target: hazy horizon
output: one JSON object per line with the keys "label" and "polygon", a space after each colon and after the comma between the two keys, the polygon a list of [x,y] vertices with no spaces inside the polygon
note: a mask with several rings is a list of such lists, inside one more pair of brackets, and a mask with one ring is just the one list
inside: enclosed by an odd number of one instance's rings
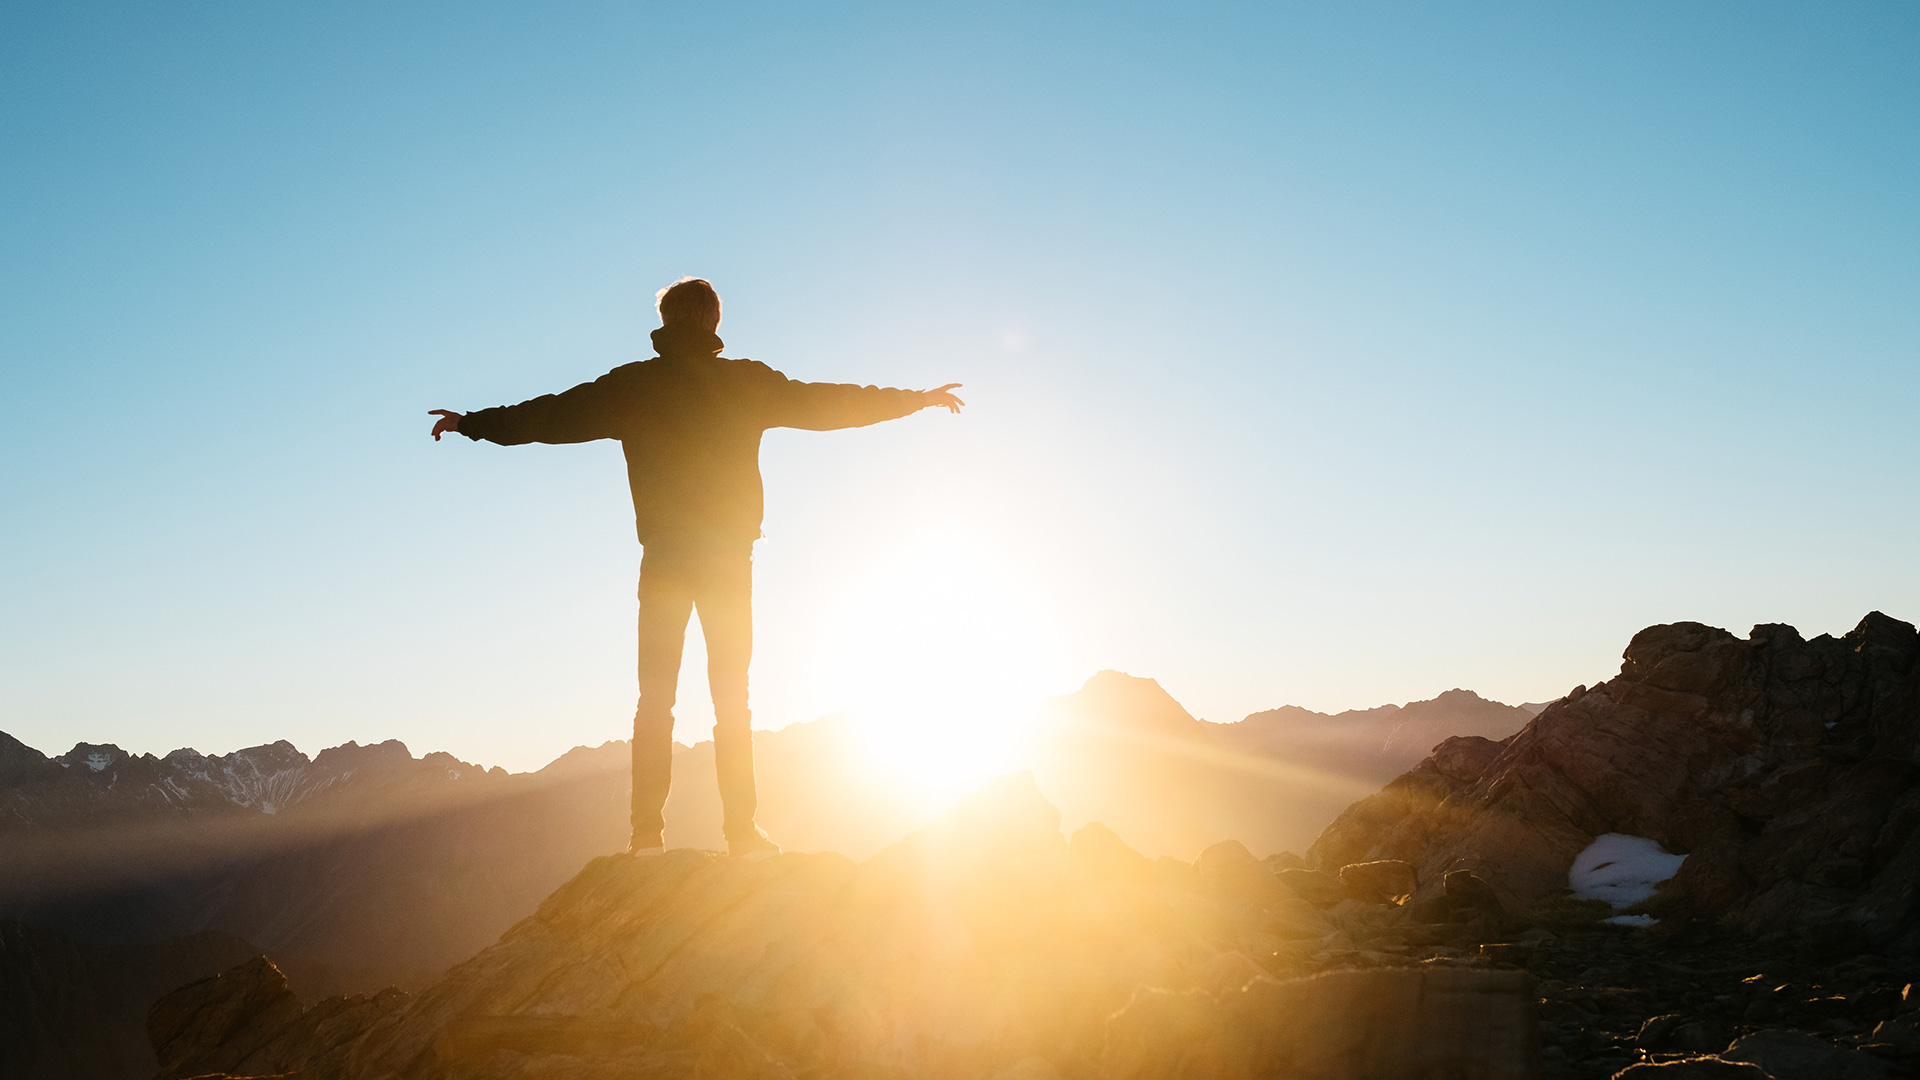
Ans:
{"label": "hazy horizon", "polygon": [[[1635,630],[1677,620],[1843,634],[1870,610],[1919,619],[1920,381],[1920,8],[1886,5],[1167,7],[605,7],[108,5],[0,8],[0,401],[0,505],[0,727],[36,748],[92,741],[224,751],[284,737],[302,747],[391,739],[517,770],[630,733],[638,550],[617,446],[508,447],[427,439],[428,408],[479,409],[562,389],[647,354],[653,290],[689,272],[712,279],[726,303],[726,355],[758,358],[796,378],[925,388],[957,380],[970,407],[847,432],[773,431],[766,440],[767,534],[756,550],[755,722],[775,728],[854,706],[907,725],[967,725],[1113,669],[1153,677],[1196,716],[1227,721],[1286,703],[1332,713],[1467,688],[1499,702],[1537,702],[1610,676]],[[710,724],[697,636],[684,665],[679,740],[700,742]]]}
{"label": "hazy horizon", "polygon": [[[221,756],[285,740],[310,759],[322,751],[352,742],[362,746],[384,743],[392,739],[375,737],[370,740],[345,740],[321,746],[303,746],[288,739],[267,736],[263,741],[238,746],[213,749],[201,746],[133,746],[88,738],[85,733],[77,733],[74,738],[61,745],[38,745],[1,726],[0,732],[21,740],[23,744],[51,758],[68,753],[78,744],[103,745],[112,744],[133,755],[150,754],[158,758],[179,749],[191,749],[210,756]],[[1454,687],[1430,697],[1399,702],[1385,702],[1332,712],[1305,709],[1310,715],[1334,718],[1352,713],[1363,713],[1384,708],[1400,708],[1432,701],[1444,694],[1462,689],[1495,704],[1521,708],[1540,706],[1548,702],[1502,702],[1462,687]],[[563,749],[550,758],[520,768],[501,763],[460,758],[467,764],[490,768],[497,764],[515,774],[537,772],[575,750],[594,750],[609,743],[630,741],[630,732],[595,743],[578,743]],[[1225,726],[1241,724],[1263,714],[1304,707],[1284,703],[1253,711],[1238,719],[1222,721],[1194,716],[1203,723]],[[782,725],[809,724],[849,720],[852,715],[848,710],[840,710]],[[421,746],[399,739],[415,759],[434,752],[445,752],[443,748]],[[676,746],[684,750],[711,741],[711,731],[687,741],[676,738]],[[1115,672],[1122,675],[1152,680],[1150,676],[1133,676],[1129,673]],[[1089,677],[1088,681],[1111,670],[1104,669]]]}

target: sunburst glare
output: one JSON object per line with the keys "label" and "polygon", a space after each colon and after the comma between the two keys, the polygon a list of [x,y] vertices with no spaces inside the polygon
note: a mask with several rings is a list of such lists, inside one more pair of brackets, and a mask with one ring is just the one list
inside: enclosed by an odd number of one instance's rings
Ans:
{"label": "sunburst glare", "polygon": [[926,803],[946,802],[995,775],[1026,763],[1027,739],[1040,700],[1071,687],[1045,593],[1033,577],[984,538],[962,529],[924,529],[874,562],[844,588],[823,621],[815,668],[822,699],[847,712],[860,730],[860,745],[873,769]]}

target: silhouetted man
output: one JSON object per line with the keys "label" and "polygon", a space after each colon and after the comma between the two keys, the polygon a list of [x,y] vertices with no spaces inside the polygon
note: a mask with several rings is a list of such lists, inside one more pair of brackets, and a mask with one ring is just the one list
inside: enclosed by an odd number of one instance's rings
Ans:
{"label": "silhouetted man", "polygon": [[675,698],[688,618],[697,607],[707,643],[709,681],[715,712],[715,760],[729,851],[739,856],[780,850],[756,825],[747,673],[752,648],[751,551],[763,521],[763,490],[757,459],[763,431],[774,426],[821,430],[869,425],[937,405],[958,413],[963,403],[951,393],[958,383],[927,391],[794,381],[758,361],[720,358],[721,300],[707,281],[685,278],[657,294],[662,327],[651,334],[658,357],[626,365],[562,393],[466,414],[435,409],[434,439],[450,431],[504,445],[620,439],[626,458],[638,537],[644,549],[639,585],[638,703],[634,719],[631,852],[648,855],[663,850],[663,809],[669,791]]}

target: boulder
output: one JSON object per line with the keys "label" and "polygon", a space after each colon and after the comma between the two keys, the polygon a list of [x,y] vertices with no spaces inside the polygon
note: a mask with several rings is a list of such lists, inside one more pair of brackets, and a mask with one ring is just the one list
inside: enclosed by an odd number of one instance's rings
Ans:
{"label": "boulder", "polygon": [[1920,1058],[1920,1014],[1907,1014],[1877,1023],[1871,1034],[1871,1042],[1885,1048],[1889,1054],[1902,1058]]}
{"label": "boulder", "polygon": [[1217,998],[1204,994],[1143,990],[1108,1020],[1104,1080],[1192,1080],[1271,1075],[1310,1076],[1327,1080],[1410,1080],[1438,1076],[1478,1080],[1531,1080],[1540,1074],[1540,1047],[1532,977],[1523,972],[1444,968],[1421,970],[1403,968],[1336,972],[1282,982],[1259,980]]}
{"label": "boulder", "polygon": [[1349,864],[1340,868],[1338,875],[1347,897],[1368,903],[1399,904],[1412,895],[1418,885],[1414,867],[1400,860],[1377,860],[1370,862]]}
{"label": "boulder", "polygon": [[1826,1040],[1797,1031],[1774,1029],[1756,1032],[1738,1039],[1719,1055],[1727,1061],[1749,1063],[1760,1067],[1775,1080],[1884,1080],[1897,1074],[1895,1068],[1887,1062],[1868,1053],[1844,1049]]}
{"label": "boulder", "polygon": [[1294,895],[1318,907],[1331,907],[1346,898],[1346,889],[1336,874],[1315,870],[1286,870],[1274,875],[1276,880]]}

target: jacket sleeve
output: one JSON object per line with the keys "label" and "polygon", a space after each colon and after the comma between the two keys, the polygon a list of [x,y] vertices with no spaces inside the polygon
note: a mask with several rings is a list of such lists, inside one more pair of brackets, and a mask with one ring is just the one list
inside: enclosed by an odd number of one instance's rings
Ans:
{"label": "jacket sleeve", "polygon": [[463,415],[459,423],[459,432],[475,440],[484,440],[507,446],[529,443],[576,443],[618,437],[619,420],[630,403],[632,392],[617,370],[594,381],[579,385],[558,394],[545,395],[514,405],[483,409]]}
{"label": "jacket sleeve", "polygon": [[771,415],[768,426],[818,430],[828,430],[869,425],[906,416],[925,406],[926,400],[921,391],[846,384],[799,382],[767,368],[772,378],[770,392]]}

